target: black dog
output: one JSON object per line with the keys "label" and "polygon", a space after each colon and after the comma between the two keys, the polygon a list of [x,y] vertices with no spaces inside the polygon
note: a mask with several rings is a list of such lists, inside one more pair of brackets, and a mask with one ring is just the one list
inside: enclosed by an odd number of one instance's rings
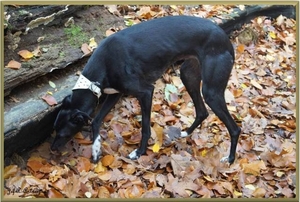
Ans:
{"label": "black dog", "polygon": [[[192,133],[208,115],[207,111],[200,93],[200,83],[202,79],[202,93],[205,101],[226,126],[230,134],[231,140],[230,156],[220,159],[231,164],[234,162],[237,143],[241,131],[229,113],[224,98],[224,93],[234,62],[234,51],[231,43],[227,36],[221,28],[209,20],[196,17],[181,16],[165,17],[138,24],[114,34],[103,40],[90,58],[74,88],[72,94],[63,100],[62,107],[55,122],[54,127],[57,133],[51,149],[56,150],[68,141],[87,124],[92,121],[93,145],[92,150],[92,157],[94,162],[98,161],[101,155],[101,137],[98,131],[104,118],[124,93],[137,97],[141,107],[142,115],[142,138],[139,148],[129,154],[129,158],[136,159],[145,154],[150,133],[150,116],[154,86],[152,84],[162,75],[171,64],[179,60],[184,60],[180,70],[180,76],[195,105],[196,117],[194,122],[186,132],[182,132],[180,136],[184,137]],[[90,116],[97,105],[99,97],[108,87],[116,92],[108,92],[107,97],[93,121]]]}

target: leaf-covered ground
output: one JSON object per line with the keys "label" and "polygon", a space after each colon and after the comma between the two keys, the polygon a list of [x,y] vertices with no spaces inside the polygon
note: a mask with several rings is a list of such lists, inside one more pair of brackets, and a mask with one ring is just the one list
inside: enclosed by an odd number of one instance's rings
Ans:
{"label": "leaf-covered ground", "polygon": [[[4,194],[6,198],[17,197],[40,197],[59,198],[63,197],[98,198],[167,198],[171,197],[238,198],[242,197],[291,198],[296,197],[296,48],[295,21],[281,16],[276,19],[269,19],[262,16],[255,19],[241,30],[233,34],[232,42],[236,52],[236,60],[225,95],[229,110],[242,129],[235,163],[230,166],[220,162],[220,158],[227,155],[230,144],[230,138],[226,127],[209,109],[210,115],[190,137],[178,139],[178,132],[191,125],[195,116],[193,104],[180,80],[178,66],[174,66],[155,83],[151,124],[152,132],[147,154],[135,161],[125,158],[137,146],[141,138],[141,115],[138,101],[132,97],[124,97],[107,117],[101,128],[103,157],[97,164],[90,163],[91,149],[90,132],[86,131],[77,134],[75,138],[66,145],[61,156],[55,156],[49,152],[50,143],[53,137],[29,153],[27,159],[15,154],[13,158],[15,163],[4,168],[5,189]],[[128,25],[136,24],[142,19],[149,19],[166,15],[189,14],[207,17],[229,13],[233,7],[215,6],[198,7],[176,6],[137,6],[107,7],[115,15],[123,15]],[[107,34],[114,32],[118,28],[111,28]]]}

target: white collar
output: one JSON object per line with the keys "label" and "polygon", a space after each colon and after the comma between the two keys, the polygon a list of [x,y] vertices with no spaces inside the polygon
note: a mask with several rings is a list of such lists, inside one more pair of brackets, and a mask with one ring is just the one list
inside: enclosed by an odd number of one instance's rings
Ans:
{"label": "white collar", "polygon": [[81,74],[80,75],[75,85],[72,90],[81,89],[88,89],[92,91],[98,98],[101,96],[101,90],[96,84],[95,86],[95,82],[92,82],[85,77]]}

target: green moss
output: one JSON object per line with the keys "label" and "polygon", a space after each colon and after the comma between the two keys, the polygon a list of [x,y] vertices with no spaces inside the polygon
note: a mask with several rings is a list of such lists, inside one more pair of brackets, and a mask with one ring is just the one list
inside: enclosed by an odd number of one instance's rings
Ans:
{"label": "green moss", "polygon": [[66,55],[64,51],[60,51],[59,53],[59,57],[65,57],[65,55]]}
{"label": "green moss", "polygon": [[85,32],[83,31],[81,27],[73,24],[73,25],[69,26],[71,27],[64,28],[64,32],[67,37],[68,41],[69,44],[73,46],[77,46],[82,44],[86,42],[88,42],[89,39]]}

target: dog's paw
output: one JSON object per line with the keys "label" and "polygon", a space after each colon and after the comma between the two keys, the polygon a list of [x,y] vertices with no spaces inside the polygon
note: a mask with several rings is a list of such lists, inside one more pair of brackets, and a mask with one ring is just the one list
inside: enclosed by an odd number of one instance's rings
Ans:
{"label": "dog's paw", "polygon": [[224,156],[226,157],[222,157],[220,160],[221,163],[228,163],[229,157],[230,156]]}
{"label": "dog's paw", "polygon": [[95,163],[97,163],[99,160],[102,153],[101,148],[101,139],[100,134],[94,142],[92,146],[92,161]]}
{"label": "dog's paw", "polygon": [[133,160],[137,160],[140,156],[140,155],[137,149],[136,149],[132,151],[128,156],[129,159]]}
{"label": "dog's paw", "polygon": [[187,137],[188,135],[188,133],[184,131],[182,132],[181,133],[180,137]]}

